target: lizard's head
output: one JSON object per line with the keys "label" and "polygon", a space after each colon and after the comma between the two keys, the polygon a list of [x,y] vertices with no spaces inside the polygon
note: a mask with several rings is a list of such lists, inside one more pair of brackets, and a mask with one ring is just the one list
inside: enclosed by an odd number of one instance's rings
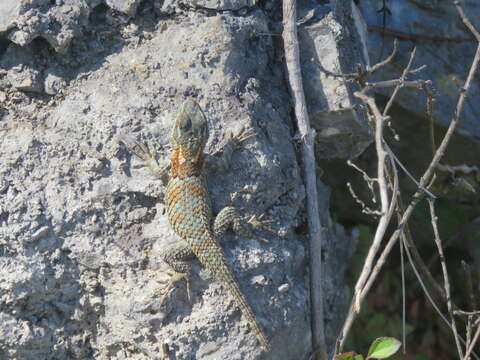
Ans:
{"label": "lizard's head", "polygon": [[189,99],[184,102],[180,112],[176,119],[172,135],[173,144],[180,152],[183,158],[187,159],[196,160],[203,152],[203,150],[208,139],[208,123],[199,105],[193,100]]}

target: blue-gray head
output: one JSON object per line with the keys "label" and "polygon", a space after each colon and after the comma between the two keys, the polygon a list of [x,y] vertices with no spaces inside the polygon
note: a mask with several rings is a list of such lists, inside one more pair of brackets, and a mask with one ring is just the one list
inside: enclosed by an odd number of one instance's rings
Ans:
{"label": "blue-gray head", "polygon": [[175,149],[180,151],[180,156],[185,159],[196,160],[203,150],[208,139],[208,123],[199,105],[193,100],[189,99],[184,102],[176,119],[172,134],[172,139]]}

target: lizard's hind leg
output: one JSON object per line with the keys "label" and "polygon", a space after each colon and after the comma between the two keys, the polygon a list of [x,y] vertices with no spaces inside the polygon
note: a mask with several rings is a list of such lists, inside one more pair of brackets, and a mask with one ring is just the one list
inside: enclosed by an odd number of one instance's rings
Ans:
{"label": "lizard's hind leg", "polygon": [[169,273],[170,279],[166,281],[167,285],[162,291],[163,295],[160,301],[160,306],[162,305],[166,298],[173,289],[175,283],[183,279],[186,279],[188,299],[190,299],[189,279],[190,271],[190,266],[187,260],[191,260],[194,258],[194,254],[188,245],[183,241],[179,240],[166,246],[160,255],[161,259],[167,263],[173,270],[173,271]]}
{"label": "lizard's hind leg", "polygon": [[234,233],[240,236],[257,240],[268,242],[269,241],[256,235],[253,231],[254,229],[261,230],[265,230],[276,234],[275,230],[271,229],[268,225],[271,221],[263,219],[263,215],[259,216],[253,216],[246,220],[240,216],[235,208],[231,206],[227,206],[222,209],[215,218],[213,225],[213,230],[215,237],[220,238],[230,227]]}

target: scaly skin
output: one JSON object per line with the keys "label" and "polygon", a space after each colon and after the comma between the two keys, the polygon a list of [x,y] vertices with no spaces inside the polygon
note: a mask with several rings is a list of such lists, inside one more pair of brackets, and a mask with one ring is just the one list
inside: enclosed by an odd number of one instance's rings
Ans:
{"label": "scaly skin", "polygon": [[[247,237],[257,238],[237,214],[234,207],[225,207],[217,216],[212,227],[211,225],[212,215],[210,198],[203,173],[205,153],[204,148],[208,138],[208,125],[204,115],[198,104],[191,100],[187,100],[183,105],[174,125],[172,136],[172,144],[174,149],[171,159],[170,178],[167,187],[167,199],[166,204],[169,221],[174,231],[181,239],[167,247],[161,256],[173,269],[177,273],[171,278],[170,287],[175,282],[187,276],[190,271],[190,266],[185,260],[196,256],[202,264],[206,268],[219,280],[224,284],[246,318],[265,351],[270,351],[269,342],[257,321],[250,306],[240,289],[237,281],[228,266],[222,249],[219,245],[217,240],[230,226],[239,235]],[[138,145],[132,151],[143,159],[146,163],[158,176],[160,172],[154,158],[145,146]],[[249,221],[253,227],[268,229],[260,218],[254,218]],[[237,144],[249,138],[252,134],[247,132],[236,139]]]}

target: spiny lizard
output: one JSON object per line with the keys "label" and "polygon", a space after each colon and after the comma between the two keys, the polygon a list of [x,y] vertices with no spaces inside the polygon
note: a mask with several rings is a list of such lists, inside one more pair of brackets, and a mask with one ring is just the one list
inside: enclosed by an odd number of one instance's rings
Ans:
{"label": "spiny lizard", "polygon": [[[207,121],[199,105],[194,100],[186,100],[183,105],[174,125],[172,135],[173,154],[170,165],[170,178],[167,185],[167,194],[166,205],[169,221],[173,229],[180,239],[168,246],[162,253],[161,258],[175,271],[170,280],[168,289],[177,281],[187,277],[190,271],[190,267],[186,260],[196,256],[204,267],[208,269],[228,290],[247,320],[265,351],[270,351],[269,342],[257,321],[250,306],[240,289],[237,281],[229,268],[224,254],[217,240],[231,227],[235,233],[241,236],[258,239],[246,223],[254,227],[270,231],[262,217],[252,217],[247,223],[240,217],[234,207],[229,206],[222,209],[212,223],[212,215],[210,198],[203,170],[205,157],[204,150],[209,134]],[[167,168],[158,166],[156,158],[145,145],[137,143],[129,149],[145,162],[143,166],[147,166],[160,178]],[[240,144],[254,135],[253,130],[246,129],[230,139],[234,146],[229,150],[233,152]]]}

